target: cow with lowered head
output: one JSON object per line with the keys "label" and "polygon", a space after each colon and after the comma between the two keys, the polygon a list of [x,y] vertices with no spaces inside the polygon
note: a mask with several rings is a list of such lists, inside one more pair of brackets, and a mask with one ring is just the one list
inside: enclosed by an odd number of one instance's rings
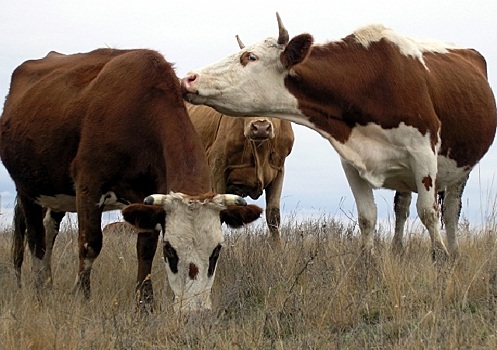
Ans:
{"label": "cow with lowered head", "polygon": [[253,199],[259,198],[264,192],[266,204],[266,219],[270,232],[272,241],[278,244],[280,237],[280,203],[284,178],[284,163],[286,158],[292,150],[294,139],[294,133],[290,122],[279,119],[259,116],[248,118],[226,116],[207,106],[201,105],[196,106],[187,103],[188,112],[195,128],[202,140],[206,152],[211,173],[212,184],[215,192],[236,194],[244,197],[249,196]]}
{"label": "cow with lowered head", "polygon": [[[202,144],[192,125],[183,102],[177,78],[171,65],[157,52],[150,50],[127,50],[101,49],[86,53],[66,55],[52,52],[42,59],[26,61],[14,71],[9,92],[0,122],[0,157],[15,183],[18,193],[17,221],[14,243],[14,261],[20,278],[25,233],[32,258],[37,287],[52,283],[50,261],[52,245],[65,212],[78,212],[79,269],[75,288],[90,298],[90,271],[102,248],[101,214],[104,210],[123,209],[123,217],[137,228],[137,254],[138,258],[137,301],[147,309],[152,306],[153,291],[150,275],[160,231],[164,231],[163,244],[170,284],[175,294],[175,309],[197,309],[210,308],[210,290],[214,279],[216,263],[223,241],[221,222],[236,226],[255,220],[261,213],[260,207],[249,205],[240,196],[211,193],[209,168]],[[148,196],[154,193],[163,193],[159,202]]]}

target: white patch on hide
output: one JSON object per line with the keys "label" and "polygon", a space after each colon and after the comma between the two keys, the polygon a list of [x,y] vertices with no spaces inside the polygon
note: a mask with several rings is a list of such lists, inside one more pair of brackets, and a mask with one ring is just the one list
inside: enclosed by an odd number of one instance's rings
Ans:
{"label": "white patch on hide", "polygon": [[357,29],[354,33],[356,41],[368,48],[371,43],[380,41],[381,39],[385,39],[395,44],[403,55],[412,57],[419,60],[428,71],[428,69],[424,61],[423,54],[425,52],[447,53],[449,49],[458,49],[462,48],[453,44],[435,40],[427,41],[417,40],[407,37],[398,34],[391,29],[386,27],[381,24],[373,24]]}

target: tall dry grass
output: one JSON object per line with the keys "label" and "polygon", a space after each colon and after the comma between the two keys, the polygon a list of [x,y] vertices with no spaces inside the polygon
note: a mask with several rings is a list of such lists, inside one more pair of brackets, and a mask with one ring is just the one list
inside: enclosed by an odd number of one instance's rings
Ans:
{"label": "tall dry grass", "polygon": [[459,237],[461,256],[457,262],[438,270],[431,262],[428,234],[411,232],[403,258],[393,256],[389,249],[389,237],[384,231],[376,236],[376,254],[372,261],[364,262],[359,253],[359,240],[353,226],[324,217],[298,223],[292,220],[281,229],[284,243],[281,251],[273,251],[267,241],[263,224],[228,233],[221,256],[213,292],[213,312],[188,317],[174,314],[170,303],[172,293],[164,286],[165,270],[159,246],[152,275],[156,300],[156,312],[144,318],[135,313],[133,296],[136,267],[135,236],[127,234],[104,237],[104,247],[94,266],[92,277],[92,300],[87,302],[71,294],[77,268],[76,232],[73,228],[61,234],[56,243],[53,265],[54,273],[54,286],[52,291],[37,297],[32,288],[31,262],[28,255],[23,268],[23,288],[18,290],[10,260],[11,231],[7,230],[0,235],[0,348],[5,349],[426,349],[496,349],[497,345],[496,235],[494,230],[473,230],[462,226]]}

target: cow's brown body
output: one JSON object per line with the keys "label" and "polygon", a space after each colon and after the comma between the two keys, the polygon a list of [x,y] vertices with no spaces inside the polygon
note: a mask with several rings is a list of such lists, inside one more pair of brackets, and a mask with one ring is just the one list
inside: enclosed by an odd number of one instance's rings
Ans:
{"label": "cow's brown body", "polygon": [[[58,225],[65,211],[78,212],[79,236],[79,270],[77,286],[89,298],[91,265],[102,249],[101,213],[105,210],[123,208],[127,203],[140,202],[149,194],[175,191],[198,195],[211,192],[210,173],[202,144],[192,125],[183,102],[177,78],[172,67],[159,53],[149,50],[126,50],[100,49],[87,53],[64,55],[52,52],[42,59],[25,62],[14,71],[10,90],[0,122],[0,156],[15,183],[18,192],[19,208],[25,217],[28,244],[34,258],[39,285],[51,281],[49,262],[43,263],[58,231]],[[138,288],[149,279],[153,257],[156,249],[158,232],[154,226],[146,232],[138,234]],[[22,242],[17,241],[14,260],[20,273]],[[43,226],[42,206],[49,209]],[[19,228],[24,229],[21,218]]]}
{"label": "cow's brown body", "polygon": [[279,231],[280,223],[280,202],[284,178],[284,166],[285,160],[292,150],[294,139],[294,133],[290,122],[278,119],[261,117],[246,118],[226,116],[207,106],[198,106],[187,104],[188,112],[195,128],[201,138],[205,148],[211,173],[211,180],[215,193],[233,193],[243,197],[249,196],[253,199],[259,198],[264,192],[266,204],[266,220],[273,240],[278,242],[280,235]]}

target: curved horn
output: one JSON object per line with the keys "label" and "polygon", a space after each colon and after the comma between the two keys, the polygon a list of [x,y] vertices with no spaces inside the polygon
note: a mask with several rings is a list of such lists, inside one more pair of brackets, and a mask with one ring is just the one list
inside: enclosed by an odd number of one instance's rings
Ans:
{"label": "curved horn", "polygon": [[213,197],[213,202],[219,204],[223,206],[246,206],[247,204],[246,200],[244,198],[237,195],[229,194],[218,194]]}
{"label": "curved horn", "polygon": [[162,194],[154,194],[146,197],[143,202],[147,205],[162,205],[165,200],[166,200],[167,196],[168,195]]}
{"label": "curved horn", "polygon": [[283,24],[279,15],[278,12],[276,13],[279,30],[278,44],[282,45],[286,45],[289,41],[289,36],[288,32],[283,25]]}
{"label": "curved horn", "polygon": [[236,38],[239,45],[240,49],[244,49],[245,47],[245,46],[237,34],[236,37]]}

